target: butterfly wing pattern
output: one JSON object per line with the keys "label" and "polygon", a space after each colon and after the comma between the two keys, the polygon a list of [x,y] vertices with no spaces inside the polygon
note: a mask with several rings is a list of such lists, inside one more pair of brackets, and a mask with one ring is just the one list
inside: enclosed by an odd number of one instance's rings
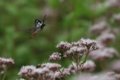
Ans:
{"label": "butterfly wing pattern", "polygon": [[37,19],[35,19],[35,27],[33,28],[28,29],[31,31],[33,30],[34,31],[32,35],[30,37],[31,40],[38,32],[39,31],[43,29],[45,25],[44,20],[45,22],[46,14],[43,19],[43,21],[41,21]]}

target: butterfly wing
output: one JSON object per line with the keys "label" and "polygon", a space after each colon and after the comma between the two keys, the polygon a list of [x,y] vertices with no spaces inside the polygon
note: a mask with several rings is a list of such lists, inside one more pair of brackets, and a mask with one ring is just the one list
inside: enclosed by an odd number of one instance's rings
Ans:
{"label": "butterfly wing", "polygon": [[42,22],[40,20],[36,19],[35,20],[35,27],[34,28],[30,28],[29,31],[36,31],[38,27],[39,28],[42,24]]}
{"label": "butterfly wing", "polygon": [[37,29],[37,31],[36,29],[30,37],[31,40],[36,34],[37,34],[40,29]]}
{"label": "butterfly wing", "polygon": [[36,19],[35,20],[35,27],[38,28],[42,25],[42,22],[40,20]]}
{"label": "butterfly wing", "polygon": [[43,24],[45,22],[46,14],[43,19]]}

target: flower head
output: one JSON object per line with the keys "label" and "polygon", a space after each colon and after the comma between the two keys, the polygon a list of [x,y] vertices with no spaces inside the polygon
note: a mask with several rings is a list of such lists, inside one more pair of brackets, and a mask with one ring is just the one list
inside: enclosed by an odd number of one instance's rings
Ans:
{"label": "flower head", "polygon": [[114,72],[120,73],[120,60],[115,60],[111,62],[109,66],[111,70],[116,71]]}
{"label": "flower head", "polygon": [[24,77],[29,76],[33,76],[33,73],[36,68],[37,67],[30,65],[32,66],[23,66],[18,74],[19,76]]}
{"label": "flower head", "polygon": [[71,44],[70,43],[61,41],[56,47],[59,49],[61,49],[63,51],[69,50],[71,48]]}
{"label": "flower head", "polygon": [[41,65],[41,67],[45,67],[53,71],[57,71],[61,66],[60,64],[54,63],[45,63]]}
{"label": "flower head", "polygon": [[95,68],[95,63],[93,61],[90,60],[86,61],[83,65],[82,70],[88,70],[93,71]]}
{"label": "flower head", "polygon": [[107,23],[102,21],[102,22],[97,23],[90,28],[90,32],[94,33],[95,34],[100,34],[107,29],[108,29],[108,27]]}
{"label": "flower head", "polygon": [[68,50],[64,53],[64,57],[69,58],[75,57],[73,58],[78,59],[80,59],[86,51],[86,49],[87,48],[83,47],[74,46],[69,49],[71,50]]}
{"label": "flower head", "polygon": [[80,41],[76,41],[78,42],[73,42],[71,43],[73,47],[74,46],[78,46],[78,47],[82,46]]}
{"label": "flower head", "polygon": [[89,55],[93,60],[102,61],[106,60],[107,59],[112,58],[114,56],[118,56],[119,55],[117,51],[113,48],[105,48],[101,49],[91,52]]}
{"label": "flower head", "polygon": [[7,59],[3,58],[0,58],[0,64],[10,65],[15,63],[14,62],[12,58]]}
{"label": "flower head", "polygon": [[96,41],[95,40],[87,39],[83,39],[83,38],[79,41],[81,41],[81,45],[85,46],[89,51],[91,51],[99,49],[99,47]]}
{"label": "flower head", "polygon": [[61,54],[57,52],[54,52],[49,58],[49,60],[52,60],[57,61],[61,59],[61,55],[60,57]]}
{"label": "flower head", "polygon": [[118,0],[106,0],[106,2],[104,4],[109,7],[120,7],[120,1]]}
{"label": "flower head", "polygon": [[5,59],[7,58],[0,58],[0,73],[5,73],[3,71],[10,65],[14,64],[15,63],[13,59],[11,58]]}
{"label": "flower head", "polygon": [[97,41],[105,46],[109,44],[110,42],[115,40],[116,36],[112,33],[108,32],[105,32],[101,34],[97,39]]}

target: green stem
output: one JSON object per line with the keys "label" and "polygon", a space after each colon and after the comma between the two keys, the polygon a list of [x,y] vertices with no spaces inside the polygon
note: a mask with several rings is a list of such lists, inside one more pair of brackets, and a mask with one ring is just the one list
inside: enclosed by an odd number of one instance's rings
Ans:
{"label": "green stem", "polygon": [[70,61],[73,67],[74,67],[72,60],[70,58]]}
{"label": "green stem", "polygon": [[5,70],[4,69],[4,74],[2,80],[5,80],[7,70],[7,66]]}
{"label": "green stem", "polygon": [[89,53],[89,49],[87,52],[84,60],[81,64],[84,64],[86,61]]}

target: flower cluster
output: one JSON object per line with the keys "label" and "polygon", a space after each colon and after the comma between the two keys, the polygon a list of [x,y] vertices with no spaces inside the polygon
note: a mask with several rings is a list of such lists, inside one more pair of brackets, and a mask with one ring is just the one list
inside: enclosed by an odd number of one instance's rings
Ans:
{"label": "flower cluster", "polygon": [[[119,56],[119,54],[114,48],[108,47],[111,42],[114,41],[115,41],[117,34],[118,36],[119,30],[120,29],[108,27],[108,25],[104,23],[104,25],[100,26],[100,24],[103,24],[103,21],[102,23],[100,22],[94,25],[99,25],[99,27],[100,28],[96,28],[98,27],[93,25],[90,29],[91,32],[95,34],[99,34],[94,32],[94,31],[98,32],[97,31],[100,33],[96,40],[97,40],[97,41],[100,45],[100,49],[92,52],[88,55],[92,58],[92,59],[96,61],[101,61],[99,62],[104,61],[105,61],[115,56]],[[106,0],[109,1],[113,1],[111,0]]]}
{"label": "flower cluster", "polygon": [[8,66],[12,65],[13,63],[14,65],[14,60],[11,58],[8,59],[4,58],[0,58],[0,74],[5,72],[3,71],[6,70]]}
{"label": "flower cluster", "polygon": [[97,39],[97,41],[101,44],[105,46],[108,46],[108,44],[116,39],[116,35],[111,31],[110,30],[103,32]]}
{"label": "flower cluster", "polygon": [[111,71],[112,70],[115,72],[120,73],[120,59],[119,61],[118,59],[113,61],[109,64],[111,65],[108,65]]}
{"label": "flower cluster", "polygon": [[52,61],[50,60],[55,61],[59,61],[61,58],[61,54],[57,52],[55,52],[50,56],[49,57],[49,61]]}
{"label": "flower cluster", "polygon": [[[30,66],[23,66],[18,74],[21,78],[21,79],[34,80],[53,80],[60,79],[64,80],[66,76],[67,76],[73,73],[79,73],[80,71],[91,70],[91,71],[94,70],[95,66],[94,62],[90,61],[91,60],[86,61],[86,59],[89,53],[95,50],[99,49],[99,47],[96,41],[95,40],[85,39],[81,38],[83,39],[81,39],[77,42],[67,43],[69,42],[63,42],[63,41],[58,44],[57,47],[58,48],[63,51],[63,55],[64,57],[69,59],[71,62],[70,66],[68,68],[64,68],[60,66],[62,65],[58,64],[58,62],[61,58],[61,54],[57,52],[55,52],[51,55],[49,57],[49,61],[52,61],[50,60],[57,62],[55,63],[46,63],[40,64],[36,67],[32,65]],[[81,59],[84,55],[85,57],[84,61],[81,61]]]}
{"label": "flower cluster", "polygon": [[100,34],[104,31],[108,29],[108,27],[109,27],[107,23],[103,21],[100,22],[95,24],[90,28],[90,32],[94,34]]}
{"label": "flower cluster", "polygon": [[109,7],[120,7],[120,1],[118,0],[106,0],[106,2],[104,4]]}
{"label": "flower cluster", "polygon": [[75,46],[71,48],[69,49],[71,50],[67,50],[64,54],[64,57],[71,59],[73,56],[76,60],[77,59],[81,58],[86,51],[86,48],[84,47],[79,47]]}
{"label": "flower cluster", "polygon": [[81,45],[86,47],[89,52],[99,49],[99,45],[98,45],[97,41],[89,39],[83,39],[83,38],[79,41],[81,41]]}
{"label": "flower cluster", "polygon": [[119,55],[117,51],[113,48],[105,48],[101,49],[91,52],[89,55],[93,60],[100,61],[104,61],[115,56],[118,56]]}
{"label": "flower cluster", "polygon": [[52,80],[53,79],[54,80],[55,76],[55,74],[59,69],[59,68],[62,66],[56,63],[45,63],[40,65],[42,66],[38,68],[37,68],[34,66],[33,65],[29,66],[23,66],[18,74],[19,76],[23,77],[28,80],[37,80],[35,79],[39,80],[37,79],[42,80]]}
{"label": "flower cluster", "polygon": [[71,48],[71,44],[70,43],[61,41],[56,47],[62,50],[63,51],[69,50]]}
{"label": "flower cluster", "polygon": [[[72,65],[69,67],[69,70],[74,73],[79,73],[83,68],[83,70],[87,69],[91,69],[91,70],[95,67],[89,67],[91,68],[86,67],[85,69],[85,66],[86,65],[92,64],[92,62],[86,63],[85,62],[86,62],[87,57],[89,53],[95,50],[98,50],[99,48],[98,44],[95,40],[87,39],[81,38],[83,39],[78,40],[80,41],[70,43],[66,42],[63,42],[63,41],[58,44],[57,47],[58,48],[62,50],[64,54],[64,57],[69,59],[70,60]],[[84,57],[82,56],[86,57],[82,60],[84,61],[80,60]],[[85,64],[84,66],[84,63],[85,63]]]}
{"label": "flower cluster", "polygon": [[67,42],[63,42],[63,41],[58,44],[57,47],[58,48],[62,50],[63,52],[64,50],[64,57],[71,59],[73,56],[75,60],[76,59],[80,59],[86,52],[88,55],[88,52],[92,52],[91,51],[99,49],[99,47],[96,41],[88,39],[83,39],[83,37],[80,41],[76,42],[72,42],[71,44]]}

